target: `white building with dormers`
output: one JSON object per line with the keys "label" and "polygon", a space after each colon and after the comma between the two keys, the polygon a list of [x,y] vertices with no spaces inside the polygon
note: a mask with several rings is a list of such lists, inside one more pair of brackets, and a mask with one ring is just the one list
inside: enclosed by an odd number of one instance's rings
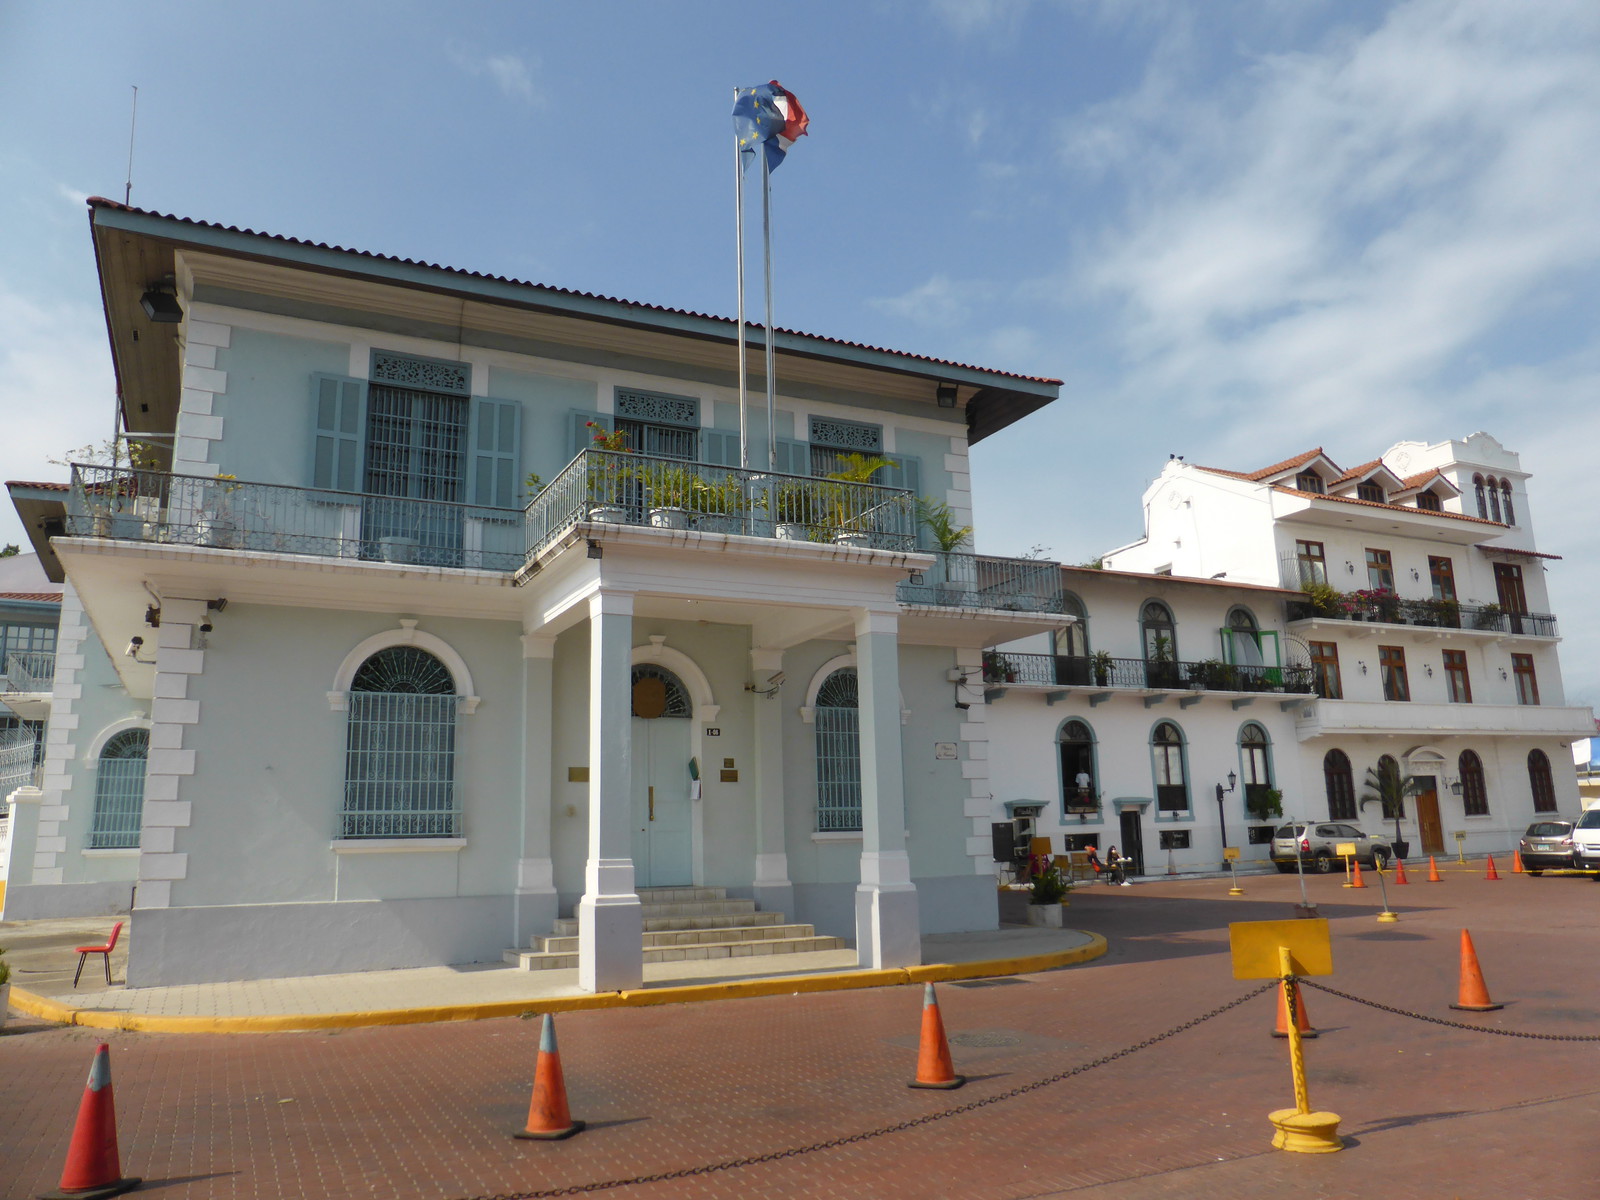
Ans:
{"label": "white building with dormers", "polygon": [[[1287,589],[1282,638],[1285,665],[1310,670],[1314,694],[1283,705],[1291,722],[1273,757],[1288,816],[1351,821],[1394,837],[1395,820],[1360,802],[1367,771],[1387,755],[1419,783],[1398,825],[1412,855],[1506,851],[1537,813],[1576,813],[1580,804],[1570,746],[1595,729],[1590,709],[1566,705],[1561,677],[1557,615],[1551,613],[1544,575],[1558,557],[1537,549],[1526,473],[1517,455],[1486,433],[1436,443],[1402,442],[1360,467],[1344,470],[1319,448],[1254,472],[1170,462],[1144,495],[1145,537],[1104,556],[1107,569]],[[1215,846],[1206,846],[1189,861],[1215,861]]]}

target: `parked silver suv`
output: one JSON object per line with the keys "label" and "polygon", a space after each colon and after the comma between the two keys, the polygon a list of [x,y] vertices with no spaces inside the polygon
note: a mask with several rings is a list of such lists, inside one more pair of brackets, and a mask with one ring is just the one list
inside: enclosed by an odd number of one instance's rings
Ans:
{"label": "parked silver suv", "polygon": [[[1336,853],[1339,844],[1354,843],[1355,859],[1364,866],[1385,865],[1393,855],[1392,847],[1385,839],[1368,835],[1354,825],[1331,822],[1310,825],[1299,823],[1285,824],[1276,830],[1271,844],[1270,857],[1281,873],[1296,872],[1297,850],[1307,872],[1328,873],[1342,867],[1343,859]],[[1600,856],[1600,841],[1595,853]]]}
{"label": "parked silver suv", "polygon": [[1573,864],[1579,870],[1593,871],[1600,870],[1600,807],[1588,809],[1580,815],[1571,833],[1572,840]]}

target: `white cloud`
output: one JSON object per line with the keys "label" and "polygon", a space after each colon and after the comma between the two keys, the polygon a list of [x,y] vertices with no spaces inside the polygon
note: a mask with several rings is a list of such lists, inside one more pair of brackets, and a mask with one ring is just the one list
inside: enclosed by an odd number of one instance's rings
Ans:
{"label": "white cloud", "polygon": [[449,58],[456,67],[471,76],[488,78],[506,99],[532,106],[544,105],[546,98],[537,85],[534,74],[539,62],[512,53],[486,54],[457,45],[448,48]]}
{"label": "white cloud", "polygon": [[937,19],[958,36],[969,37],[980,34],[996,34],[1008,36],[1017,30],[1028,10],[1028,0],[931,0],[931,9]]}
{"label": "white cloud", "polygon": [[949,328],[961,322],[970,311],[975,285],[960,284],[941,274],[897,296],[870,299],[868,304],[879,311],[922,325],[939,328]]}

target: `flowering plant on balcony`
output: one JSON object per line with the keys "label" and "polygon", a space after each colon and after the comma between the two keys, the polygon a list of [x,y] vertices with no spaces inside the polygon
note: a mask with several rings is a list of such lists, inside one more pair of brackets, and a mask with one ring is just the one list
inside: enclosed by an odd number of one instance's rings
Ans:
{"label": "flowering plant on balcony", "polygon": [[1339,618],[1347,617],[1353,609],[1349,598],[1325,582],[1310,580],[1301,583],[1301,590],[1306,596],[1313,616]]}
{"label": "flowering plant on balcony", "polygon": [[587,421],[586,426],[591,432],[591,449],[612,453],[591,456],[587,466],[586,479],[588,495],[591,504],[608,507],[624,506],[628,501],[623,488],[636,476],[633,468],[611,454],[631,454],[627,431],[619,429],[607,429],[595,421]]}
{"label": "flowering plant on balcony", "polygon": [[1371,613],[1376,620],[1388,623],[1398,623],[1400,616],[1400,599],[1393,590],[1384,588],[1361,589],[1349,594],[1348,599],[1354,602],[1354,607]]}

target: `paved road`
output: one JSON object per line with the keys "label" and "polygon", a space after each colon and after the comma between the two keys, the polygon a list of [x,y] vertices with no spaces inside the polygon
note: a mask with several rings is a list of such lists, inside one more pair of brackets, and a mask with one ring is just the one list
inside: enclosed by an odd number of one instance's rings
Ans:
{"label": "paved road", "polygon": [[[940,991],[957,1067],[972,1079],[960,1092],[911,1091],[920,993],[903,988],[567,1014],[557,1024],[573,1112],[590,1125],[577,1139],[552,1144],[512,1141],[527,1112],[537,1026],[516,1019],[298,1035],[110,1035],[124,1165],[162,1197],[460,1197],[521,1192],[666,1172],[840,1138],[991,1098],[1145,1040],[1243,995],[1256,985],[1230,978],[1226,922],[1289,917],[1296,880],[1255,876],[1236,900],[1215,880],[1079,890],[1068,909],[1073,923],[1108,936],[1112,952],[1085,967]],[[1284,1042],[1270,1038],[1274,1000],[1265,994],[1168,1040],[1061,1082],[918,1127],[764,1164],[615,1190],[631,1200],[733,1196],[1018,1198],[1074,1195],[1104,1200],[1155,1197],[1592,1197],[1600,1184],[1600,1044],[1497,1037],[1391,1015],[1307,990],[1311,1018],[1324,1034],[1307,1045],[1313,1106],[1341,1113],[1351,1148],[1330,1156],[1273,1152],[1266,1112],[1292,1103]],[[1391,891],[1401,924],[1376,924],[1377,892],[1341,890],[1338,877],[1308,881],[1334,932],[1335,988],[1433,1016],[1455,1020],[1459,929],[1471,928],[1491,993],[1507,1007],[1473,1020],[1488,1027],[1591,1036],[1600,1031],[1600,887],[1582,876],[1480,880],[1476,871]],[[96,1034],[14,1021],[0,1040],[0,1196],[27,1197],[56,1184]]]}

